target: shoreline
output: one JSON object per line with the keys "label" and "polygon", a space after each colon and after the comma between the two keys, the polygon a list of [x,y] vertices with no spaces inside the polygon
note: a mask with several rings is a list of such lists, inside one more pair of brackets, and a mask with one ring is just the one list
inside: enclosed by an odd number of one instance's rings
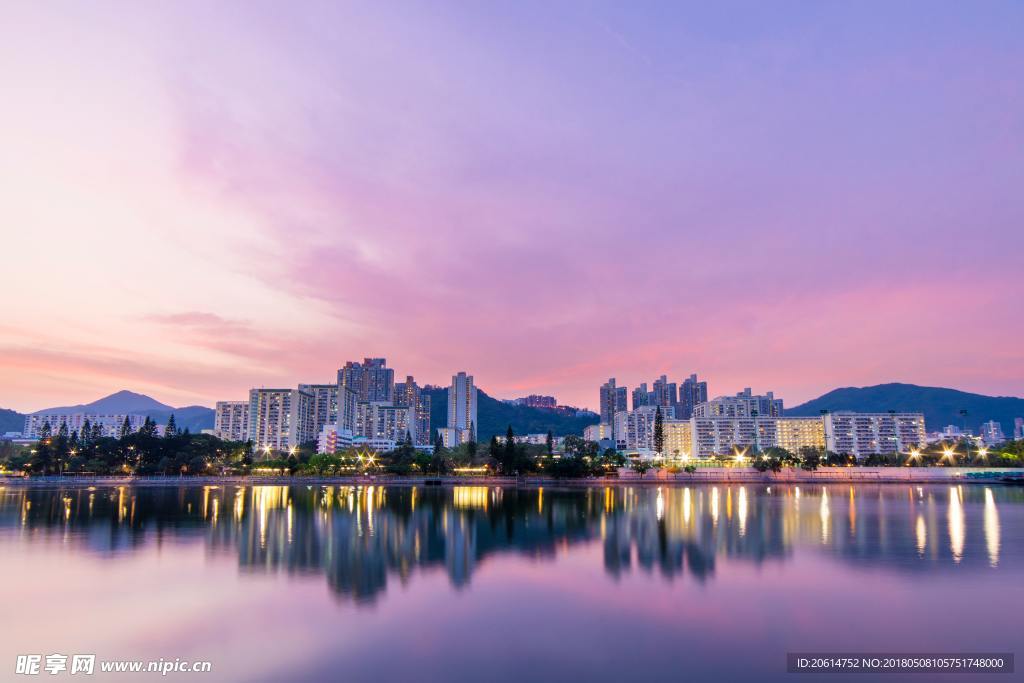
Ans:
{"label": "shoreline", "polygon": [[602,486],[637,486],[731,484],[985,484],[1015,485],[1003,479],[1024,481],[1024,468],[934,468],[876,467],[845,468],[835,467],[808,471],[788,469],[778,473],[758,471],[752,468],[703,468],[694,473],[653,472],[642,477],[632,472],[617,477],[566,479],[538,476],[518,477],[492,476],[406,476],[384,475],[334,476],[305,475],[255,476],[236,475],[212,476],[87,476],[10,477],[0,479],[0,487],[9,486],[21,488],[105,486],[162,487],[225,485],[254,486],[308,485],[379,486],[503,486],[529,489],[546,486],[582,488]]}

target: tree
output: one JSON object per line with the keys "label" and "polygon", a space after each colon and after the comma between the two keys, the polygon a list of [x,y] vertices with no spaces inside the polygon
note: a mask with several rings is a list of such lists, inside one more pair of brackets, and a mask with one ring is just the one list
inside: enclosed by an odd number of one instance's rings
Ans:
{"label": "tree", "polygon": [[172,438],[178,435],[178,430],[177,428],[174,414],[172,413],[169,417],[164,433],[165,438]]}
{"label": "tree", "polygon": [[651,464],[648,462],[638,457],[632,464],[632,469],[639,474],[642,479],[644,474],[651,469]]}
{"label": "tree", "polygon": [[656,409],[654,424],[654,448],[655,452],[661,455],[664,449],[664,421],[660,406],[659,405]]}
{"label": "tree", "polygon": [[52,435],[52,427],[49,420],[45,420],[43,425],[39,431],[39,436],[41,440],[49,439]]}
{"label": "tree", "polygon": [[139,432],[140,437],[152,438],[156,436],[156,423],[151,418],[147,416],[142,427]]}
{"label": "tree", "polygon": [[553,432],[549,429],[547,433],[546,440],[547,453],[549,456],[553,455],[554,445],[554,439]]}
{"label": "tree", "polygon": [[807,471],[813,471],[817,469],[821,463],[822,458],[821,449],[815,447],[805,446],[800,448],[799,453],[800,464],[801,468]]}
{"label": "tree", "polygon": [[126,415],[122,424],[120,431],[119,440],[123,440],[132,434],[132,428],[128,416]]}
{"label": "tree", "polygon": [[435,455],[443,452],[444,448],[443,440],[440,433],[438,433],[434,443],[434,448],[433,452]]}

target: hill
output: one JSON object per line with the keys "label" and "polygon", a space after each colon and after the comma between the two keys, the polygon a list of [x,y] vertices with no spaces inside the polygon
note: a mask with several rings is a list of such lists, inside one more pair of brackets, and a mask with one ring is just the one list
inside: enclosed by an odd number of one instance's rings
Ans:
{"label": "hill", "polygon": [[173,407],[159,402],[148,396],[125,390],[122,390],[87,404],[82,404],[44,409],[36,413],[55,413],[59,414],[84,413],[101,413],[120,414],[129,413],[144,414],[148,411],[173,411]]}
{"label": "hill", "polygon": [[[478,391],[478,418],[477,433],[480,442],[489,441],[494,435],[503,436],[510,424],[516,434],[545,433],[550,429],[555,436],[581,435],[586,426],[598,423],[599,419],[596,415],[579,417],[566,415],[549,410],[507,404],[491,397],[482,391]],[[431,427],[433,431],[447,424],[447,411],[448,391],[447,387],[427,390],[431,397]]]}
{"label": "hill", "polygon": [[820,397],[786,410],[786,415],[803,416],[817,416],[824,410],[834,411],[843,410],[866,412],[907,411],[924,413],[928,431],[939,430],[950,424],[962,426],[964,419],[960,414],[961,410],[967,410],[966,423],[968,428],[977,433],[981,423],[991,419],[1000,422],[1007,437],[1012,438],[1014,417],[1024,417],[1024,399],[1013,397],[994,397],[945,388],[928,387],[899,383],[892,383],[859,388],[855,387],[838,388]]}
{"label": "hill", "polygon": [[[197,432],[203,429],[212,429],[214,425],[214,410],[203,406],[188,406],[177,408],[162,403],[148,396],[126,390],[122,390],[91,403],[45,409],[36,413],[55,413],[66,414],[80,412],[124,414],[139,414],[150,417],[158,424],[165,424],[173,412],[175,421],[179,429],[187,428],[192,432]],[[22,415],[20,425],[10,431],[21,431],[24,426],[24,417]]]}
{"label": "hill", "polygon": [[23,432],[25,421],[25,415],[9,409],[0,409],[0,436],[7,432]]}

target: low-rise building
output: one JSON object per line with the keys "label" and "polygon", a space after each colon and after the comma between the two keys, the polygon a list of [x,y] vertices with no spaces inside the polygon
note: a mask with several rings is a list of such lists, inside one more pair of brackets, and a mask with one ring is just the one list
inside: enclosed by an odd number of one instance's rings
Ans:
{"label": "low-rise building", "polygon": [[922,448],[926,443],[925,421],[922,413],[871,413],[831,412],[824,415],[826,447],[829,451],[844,455],[853,455],[860,459],[872,454],[884,454],[905,453],[915,448]]}
{"label": "low-rise building", "polygon": [[332,454],[346,449],[354,445],[354,438],[351,430],[345,429],[339,429],[337,425],[325,425],[321,430],[318,436],[317,443],[318,444],[317,451],[322,454]]}
{"label": "low-rise building", "polygon": [[108,414],[79,412],[66,414],[49,412],[26,415],[22,438],[29,439],[39,439],[45,425],[49,425],[50,433],[55,436],[59,431],[62,425],[66,425],[69,435],[76,432],[81,434],[83,427],[88,423],[91,431],[98,426],[103,437],[119,438],[126,418],[132,432],[138,431],[145,424],[146,416],[139,414]]}
{"label": "low-rise building", "polygon": [[1005,442],[1006,438],[1000,423],[994,420],[990,420],[982,424],[979,432],[982,443],[986,446],[991,447],[999,445]]}
{"label": "low-rise building", "polygon": [[600,423],[599,424],[589,425],[584,428],[583,436],[584,440],[588,441],[599,442],[603,440],[612,438],[612,427],[610,424]]}

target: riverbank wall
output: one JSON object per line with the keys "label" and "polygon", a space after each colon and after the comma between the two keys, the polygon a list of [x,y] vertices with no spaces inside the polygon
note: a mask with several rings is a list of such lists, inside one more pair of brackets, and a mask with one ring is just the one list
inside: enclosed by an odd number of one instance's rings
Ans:
{"label": "riverbank wall", "polygon": [[813,471],[786,468],[780,472],[760,472],[753,468],[724,467],[720,468],[701,468],[693,473],[672,473],[665,470],[651,471],[642,476],[630,470],[621,470],[616,477],[573,479],[558,479],[540,476],[509,477],[497,476],[391,476],[387,475],[333,476],[300,475],[292,476],[142,476],[134,477],[84,476],[16,477],[0,478],[0,486],[27,487],[77,486],[134,486],[138,487],[224,485],[241,486],[266,485],[490,486],[520,487],[559,486],[576,487],[599,486],[738,484],[884,484],[1005,483],[1006,479],[1024,481],[1024,468],[952,468],[870,467],[826,467]]}

